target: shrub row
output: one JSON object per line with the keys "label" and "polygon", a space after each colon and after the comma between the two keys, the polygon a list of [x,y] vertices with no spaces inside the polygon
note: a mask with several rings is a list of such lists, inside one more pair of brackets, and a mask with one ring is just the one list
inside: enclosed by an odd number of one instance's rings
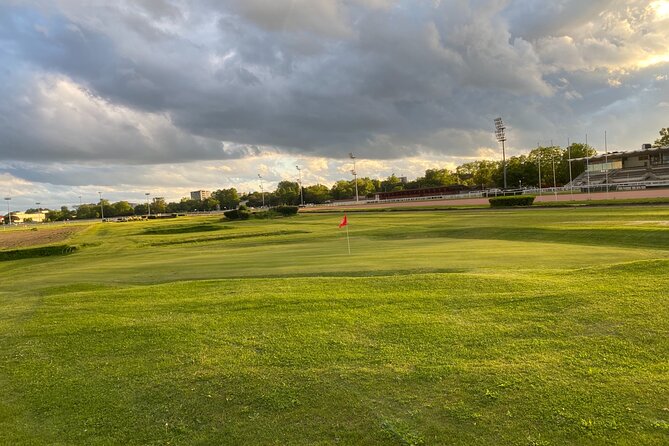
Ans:
{"label": "shrub row", "polygon": [[245,208],[240,206],[241,208],[224,212],[225,218],[231,220],[246,220],[250,218],[265,219],[273,218],[277,216],[290,216],[298,214],[298,206],[278,206],[266,211],[260,211],[252,213]]}
{"label": "shrub row", "polygon": [[298,206],[294,206],[282,205],[283,206],[278,206],[272,209],[275,211],[284,216],[289,216],[296,215],[298,212]]}
{"label": "shrub row", "polygon": [[505,196],[490,198],[489,201],[491,207],[502,207],[525,206],[530,206],[534,203],[535,196],[529,195],[518,195],[516,196]]}
{"label": "shrub row", "polygon": [[225,212],[224,211],[224,215],[227,219],[232,220],[248,220],[251,214],[250,211],[243,209],[239,209],[230,210]]}

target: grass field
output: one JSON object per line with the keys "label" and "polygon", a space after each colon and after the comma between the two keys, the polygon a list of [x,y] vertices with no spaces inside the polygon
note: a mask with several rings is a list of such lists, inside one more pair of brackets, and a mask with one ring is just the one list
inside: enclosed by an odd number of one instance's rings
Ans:
{"label": "grass field", "polygon": [[341,214],[311,214],[265,221],[224,222],[208,217],[142,222],[93,224],[61,242],[79,248],[70,254],[0,262],[0,445],[214,444],[485,445],[553,445],[576,444],[669,445],[669,206],[636,207],[357,213],[349,215],[352,255],[347,255],[345,231],[337,229]]}

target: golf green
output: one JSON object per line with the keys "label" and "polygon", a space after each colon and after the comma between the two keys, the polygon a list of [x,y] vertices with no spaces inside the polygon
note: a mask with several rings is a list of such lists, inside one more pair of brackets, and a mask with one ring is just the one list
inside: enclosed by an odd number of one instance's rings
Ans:
{"label": "golf green", "polygon": [[93,224],[60,242],[77,248],[57,255],[0,261],[0,444],[244,444],[457,445],[668,444],[669,435],[669,207],[665,206],[594,208],[349,213],[350,255],[347,250],[346,229],[338,229],[342,214],[302,214],[289,218],[227,222],[215,217]]}

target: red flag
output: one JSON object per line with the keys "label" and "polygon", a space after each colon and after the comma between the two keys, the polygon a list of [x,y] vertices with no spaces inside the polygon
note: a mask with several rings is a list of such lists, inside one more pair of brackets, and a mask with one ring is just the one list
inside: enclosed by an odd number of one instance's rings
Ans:
{"label": "red flag", "polygon": [[348,225],[347,217],[345,213],[343,219],[339,225],[339,228],[341,228]]}

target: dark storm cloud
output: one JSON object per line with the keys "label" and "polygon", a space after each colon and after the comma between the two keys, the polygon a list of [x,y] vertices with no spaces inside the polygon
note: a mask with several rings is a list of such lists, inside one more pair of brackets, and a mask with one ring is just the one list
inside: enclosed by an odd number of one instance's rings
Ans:
{"label": "dark storm cloud", "polygon": [[[643,120],[645,130],[661,121],[655,98],[667,95],[667,82],[654,82],[662,73],[658,66],[636,67],[635,57],[668,52],[659,39],[667,33],[652,18],[646,2],[616,0],[587,2],[500,1],[266,0],[95,2],[62,1],[50,3],[7,3],[0,7],[0,86],[4,100],[0,107],[0,155],[3,159],[33,161],[104,161],[118,164],[182,162],[196,160],[241,158],[271,152],[342,158],[351,150],[366,158],[389,159],[422,154],[471,155],[479,148],[494,146],[490,129],[492,118],[502,114],[508,121],[515,147],[524,149],[547,135],[561,136],[588,126],[606,125],[602,110],[622,112],[622,104],[654,117]],[[636,141],[639,137],[631,126],[624,130],[627,140]]]}

